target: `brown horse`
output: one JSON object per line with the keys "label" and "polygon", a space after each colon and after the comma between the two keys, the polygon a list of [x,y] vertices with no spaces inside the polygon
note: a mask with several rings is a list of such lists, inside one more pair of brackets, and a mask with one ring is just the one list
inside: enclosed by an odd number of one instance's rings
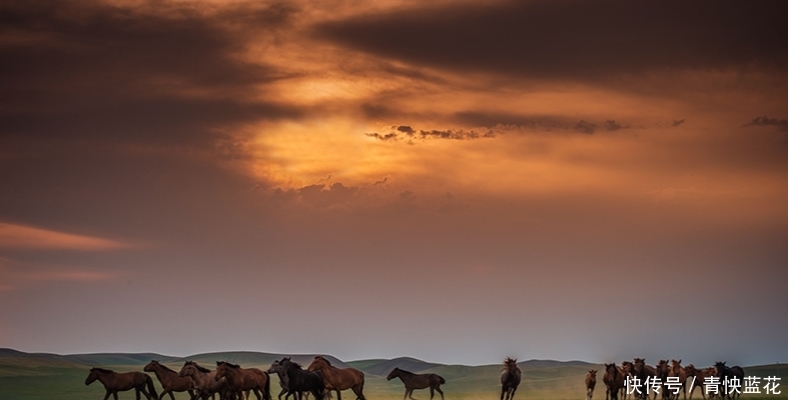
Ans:
{"label": "brown horse", "polygon": [[662,395],[662,400],[668,400],[672,398],[671,393],[667,388],[665,384],[669,375],[670,371],[670,367],[667,360],[660,360],[656,366],[656,374],[657,380],[661,383],[659,389]]}
{"label": "brown horse", "polygon": [[504,366],[502,370],[501,381],[502,387],[500,399],[503,400],[512,400],[521,380],[521,372],[516,362],[516,359],[512,359],[508,357],[504,361]]}
{"label": "brown horse", "polygon": [[593,396],[593,392],[596,384],[596,376],[597,370],[589,370],[585,378],[585,383],[587,391],[586,396],[586,400],[591,400]]}
{"label": "brown horse", "polygon": [[[633,364],[634,369],[633,372],[633,377],[637,378],[641,384],[645,384],[646,379],[652,379],[656,377],[656,369],[646,364],[645,363],[645,359],[641,358],[635,358]],[[637,396],[639,398],[649,398],[649,392],[645,390],[645,386]],[[656,399],[657,392],[653,392],[654,394],[654,399]]]}
{"label": "brown horse", "polygon": [[694,391],[696,387],[701,387],[701,393],[704,400],[706,399],[706,391],[705,387],[707,382],[706,381],[706,377],[716,376],[716,370],[705,369],[703,370],[696,369],[693,364],[690,364],[685,367],[685,371],[687,379],[690,380],[691,384],[689,399],[691,400]]}
{"label": "brown horse", "polygon": [[140,393],[144,394],[148,400],[157,400],[158,398],[153,382],[150,376],[138,371],[123,373],[117,373],[111,370],[100,368],[92,368],[88,376],[85,381],[85,385],[89,385],[98,379],[104,385],[106,392],[103,400],[107,400],[112,393],[115,400],[118,400],[118,391],[127,391],[135,388],[136,399],[140,400]]}
{"label": "brown horse", "polygon": [[366,400],[363,394],[364,380],[364,373],[357,369],[353,368],[347,368],[343,369],[332,366],[328,360],[321,356],[316,356],[307,369],[309,371],[320,371],[323,375],[326,391],[336,390],[337,394],[337,399],[341,400],[341,390],[352,389],[356,396],[356,400]]}
{"label": "brown horse", "polygon": [[227,397],[225,393],[229,389],[226,378],[219,379],[218,381],[214,379],[216,372],[203,367],[192,361],[186,361],[184,365],[179,373],[179,377],[185,377],[190,379],[194,388],[199,396],[204,400],[207,400],[210,396],[213,400],[218,392],[221,399]]}
{"label": "brown horse", "polygon": [[158,400],[161,400],[168,393],[171,399],[171,400],[175,400],[173,392],[180,392],[189,391],[190,399],[194,400],[195,396],[192,383],[189,378],[180,377],[177,372],[161,364],[157,360],[153,360],[142,369],[146,372],[154,372],[162,386],[163,390],[159,395]]}
{"label": "brown horse", "polygon": [[[686,391],[686,386],[687,376],[685,368],[681,366],[682,359],[677,360],[673,359],[671,361],[671,368],[669,372],[669,377],[673,378],[677,377],[680,384],[679,388],[683,393],[683,398],[685,399],[687,398]],[[675,396],[678,398],[678,395]]]}
{"label": "brown horse", "polygon": [[242,368],[238,365],[229,363],[224,361],[217,361],[217,367],[214,379],[218,381],[222,378],[227,379],[228,384],[233,388],[241,400],[248,399],[249,395],[248,392],[244,398],[243,390],[244,391],[253,391],[258,400],[271,400],[269,375],[257,368]]}
{"label": "brown horse", "polygon": [[625,375],[623,371],[620,367],[617,367],[615,363],[610,364],[605,364],[605,373],[603,377],[603,381],[606,386],[606,400],[609,398],[612,400],[618,400],[618,393],[624,388],[625,382]]}
{"label": "brown horse", "polygon": [[387,381],[397,377],[404,383],[406,390],[403,399],[409,398],[415,400],[412,396],[413,390],[418,389],[423,389],[429,387],[430,391],[430,399],[432,399],[434,395],[434,391],[437,390],[441,396],[442,400],[444,399],[444,394],[440,387],[440,385],[446,382],[444,378],[436,374],[431,373],[427,374],[415,374],[395,367],[387,377]]}

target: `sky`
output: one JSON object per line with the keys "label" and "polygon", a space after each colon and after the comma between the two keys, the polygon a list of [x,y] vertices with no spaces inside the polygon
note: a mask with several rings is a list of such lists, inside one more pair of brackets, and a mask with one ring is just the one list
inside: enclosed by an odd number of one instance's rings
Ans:
{"label": "sky", "polygon": [[788,290],[788,27],[785,1],[494,1],[324,1],[1,1],[0,13],[0,347],[63,354],[102,352],[153,352],[178,356],[229,350],[330,354],[345,360],[409,356],[435,362],[475,365],[501,362],[504,357],[611,362],[643,357],[650,363],[669,357],[704,366],[719,361],[744,365],[788,362]]}

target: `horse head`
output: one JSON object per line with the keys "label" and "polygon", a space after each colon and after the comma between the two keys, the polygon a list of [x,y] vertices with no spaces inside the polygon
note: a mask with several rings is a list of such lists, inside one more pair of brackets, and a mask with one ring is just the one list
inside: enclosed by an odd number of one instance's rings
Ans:
{"label": "horse head", "polygon": [[92,368],[89,373],[85,381],[85,385],[89,385],[98,379],[98,373],[96,369],[97,368]]}
{"label": "horse head", "polygon": [[154,372],[156,368],[159,364],[159,362],[155,360],[152,360],[142,369],[146,372]]}
{"label": "horse head", "polygon": [[391,381],[390,380],[398,376],[400,371],[399,368],[395,367],[387,377],[387,380]]}
{"label": "horse head", "polygon": [[597,370],[588,370],[589,373],[591,377],[595,379],[596,377]]}

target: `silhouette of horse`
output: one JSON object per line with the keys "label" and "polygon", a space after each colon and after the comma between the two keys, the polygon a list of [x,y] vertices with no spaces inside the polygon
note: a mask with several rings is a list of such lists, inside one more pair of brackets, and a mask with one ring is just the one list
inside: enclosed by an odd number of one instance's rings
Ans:
{"label": "silhouette of horse", "polygon": [[201,366],[195,362],[191,361],[186,361],[178,375],[181,377],[186,377],[190,379],[197,395],[206,400],[210,397],[215,400],[215,393],[220,393],[220,399],[227,398],[225,392],[229,390],[226,377],[218,380],[214,379],[216,372]]}
{"label": "silhouette of horse", "polygon": [[325,387],[323,376],[321,372],[317,371],[307,371],[302,369],[301,365],[291,361],[290,357],[286,357],[278,362],[284,369],[287,376],[288,395],[298,393],[298,400],[302,399],[301,392],[311,392],[314,396],[316,400],[323,400]]}
{"label": "silhouette of horse", "polygon": [[337,394],[337,399],[341,400],[341,390],[352,389],[356,396],[356,400],[366,400],[363,394],[364,380],[364,373],[357,369],[353,368],[347,368],[343,369],[332,366],[328,360],[321,356],[316,356],[306,370],[313,371],[319,371],[322,373],[325,386],[327,391],[335,390]]}
{"label": "silhouette of horse", "polygon": [[[725,362],[719,362],[719,361],[715,363],[715,367],[717,371],[717,376],[720,380],[720,385],[723,385],[726,380],[729,380],[734,378],[738,378],[740,383],[742,383],[744,378],[744,373],[743,369],[739,366],[727,367]],[[740,390],[739,392],[729,389],[726,393],[722,393],[723,388],[720,388],[721,395],[726,395],[727,399],[731,399],[731,391],[733,391],[733,397],[735,398],[741,395]]]}
{"label": "silhouette of horse", "polygon": [[521,380],[521,372],[516,363],[516,359],[512,359],[508,357],[504,360],[501,378],[501,383],[502,387],[500,399],[503,400],[509,400],[513,399],[516,390]]}
{"label": "silhouette of horse", "polygon": [[586,396],[586,400],[592,400],[593,392],[595,388],[596,382],[596,376],[597,370],[589,370],[585,378],[585,383],[587,391]]}
{"label": "silhouette of horse", "polygon": [[[258,400],[271,400],[270,391],[270,380],[268,374],[256,368],[242,368],[238,365],[229,363],[224,361],[217,361],[217,367],[214,379],[218,380],[224,377],[229,385],[241,400],[248,399],[249,395],[248,391],[253,391]],[[243,391],[247,391],[245,398]]]}
{"label": "silhouette of horse", "polygon": [[619,391],[621,391],[625,384],[625,374],[621,368],[617,367],[615,363],[610,364],[605,364],[605,373],[603,377],[603,381],[606,386],[606,400],[609,398],[612,400],[618,400]]}
{"label": "silhouette of horse", "polygon": [[189,391],[190,399],[194,400],[195,396],[192,383],[189,378],[180,377],[177,372],[161,364],[157,360],[153,360],[142,369],[146,372],[154,372],[162,386],[163,390],[159,395],[158,400],[161,400],[168,393],[171,399],[171,400],[175,400],[174,396],[172,392],[180,392]]}
{"label": "silhouette of horse", "polygon": [[445,383],[445,379],[439,375],[431,373],[427,374],[415,374],[395,367],[387,377],[389,381],[396,377],[402,381],[406,389],[403,399],[409,398],[415,400],[412,396],[413,390],[418,389],[424,389],[429,387],[430,391],[430,399],[432,399],[434,395],[434,391],[438,391],[441,396],[441,399],[443,400],[444,394],[440,387],[440,385]]}
{"label": "silhouette of horse", "polygon": [[152,379],[149,375],[138,371],[122,373],[117,373],[111,370],[100,368],[92,368],[89,373],[85,381],[85,385],[89,385],[97,380],[104,385],[106,392],[103,400],[107,400],[111,394],[117,400],[119,391],[127,391],[135,388],[136,399],[140,400],[140,393],[144,394],[148,400],[157,400],[158,398]]}

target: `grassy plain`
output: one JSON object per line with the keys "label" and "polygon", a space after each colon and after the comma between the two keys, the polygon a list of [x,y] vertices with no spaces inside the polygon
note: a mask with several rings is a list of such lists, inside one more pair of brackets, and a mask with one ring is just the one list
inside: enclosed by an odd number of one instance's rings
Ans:
{"label": "grassy plain", "polygon": [[[249,352],[234,352],[202,354],[184,358],[150,354],[98,354],[65,356],[48,354],[28,354],[0,348],[0,400],[29,400],[52,399],[75,400],[102,400],[105,391],[98,381],[87,387],[84,381],[91,366],[99,366],[120,372],[140,370],[153,358],[178,371],[186,359],[195,361],[211,369],[216,360],[226,360],[247,367],[268,368],[273,361],[284,355]],[[339,366],[352,366],[363,370],[366,376],[365,395],[369,400],[401,400],[404,393],[404,387],[398,379],[387,381],[384,376],[395,366],[419,373],[436,373],[448,380],[442,387],[448,400],[498,400],[500,365],[473,366],[432,364],[409,358],[390,360],[364,360],[345,363],[332,358],[332,363]],[[601,366],[577,361],[565,362],[532,360],[519,364],[524,377],[516,397],[522,400],[585,400],[584,378],[587,370],[592,368],[601,370]],[[788,365],[776,364],[763,366],[745,367],[747,375],[762,376],[779,376],[786,382],[781,395],[744,395],[744,399],[759,400],[788,399]],[[600,372],[594,398],[602,400],[605,394]],[[414,391],[414,397],[419,400],[429,400],[429,389]],[[294,360],[305,365],[312,359],[312,355],[294,356]],[[134,392],[130,391],[119,394],[121,400],[134,400]],[[278,379],[273,378],[272,397],[279,392]],[[188,400],[188,394],[176,394],[177,400]],[[353,400],[352,392],[343,392],[343,398]],[[155,385],[160,392],[160,386],[154,375]],[[694,397],[701,398],[697,390]]]}

